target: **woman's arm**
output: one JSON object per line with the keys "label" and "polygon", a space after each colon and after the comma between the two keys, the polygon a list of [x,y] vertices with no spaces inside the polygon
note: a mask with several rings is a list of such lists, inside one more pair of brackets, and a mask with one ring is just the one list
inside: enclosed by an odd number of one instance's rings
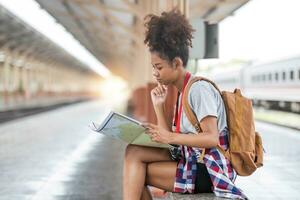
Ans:
{"label": "woman's arm", "polygon": [[219,143],[219,138],[217,126],[217,117],[207,116],[201,120],[200,125],[203,132],[202,132],[198,134],[179,134],[173,133],[159,126],[158,126],[151,124],[144,124],[147,129],[147,133],[149,134],[153,141],[169,144],[173,144],[189,146],[193,147],[208,148],[216,147]]}
{"label": "woman's arm", "polygon": [[171,131],[171,122],[168,121],[166,116],[165,113],[164,104],[166,100],[167,96],[167,87],[163,85],[159,84],[158,85],[158,86],[151,90],[151,98],[153,105],[154,109],[157,119],[158,126],[160,126],[169,131]]}
{"label": "woman's arm", "polygon": [[159,127],[160,126],[169,131],[171,131],[171,123],[167,121],[167,118],[165,114],[164,105],[159,106],[155,107],[154,108],[157,119],[157,123]]}
{"label": "woman's arm", "polygon": [[212,116],[208,116],[204,118],[203,118],[200,124],[202,131],[201,133],[197,134],[172,134],[170,138],[170,143],[172,144],[176,144],[189,146],[196,147],[207,148],[216,147],[219,143],[219,137],[217,125],[217,118]]}

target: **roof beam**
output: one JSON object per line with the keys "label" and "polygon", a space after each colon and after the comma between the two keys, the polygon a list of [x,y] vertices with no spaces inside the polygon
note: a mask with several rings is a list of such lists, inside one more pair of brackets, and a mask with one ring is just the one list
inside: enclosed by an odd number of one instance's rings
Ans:
{"label": "roof beam", "polygon": [[69,1],[65,0],[62,3],[62,4],[65,8],[70,16],[72,18],[79,29],[83,34],[88,42],[90,47],[95,51],[92,52],[97,52],[97,46],[95,46],[95,45],[92,38],[93,36],[89,33],[91,32],[87,31],[83,23],[79,20],[78,19],[77,13],[73,10],[69,3]]}
{"label": "roof beam", "polygon": [[107,19],[111,20],[112,22],[125,30],[132,38],[136,43],[140,43],[142,40],[139,34],[138,34],[134,31],[132,27],[129,27],[126,25],[118,18],[113,15],[108,11],[105,8],[102,3],[96,0],[92,0],[93,3],[94,1],[94,5],[106,15]]}
{"label": "roof beam", "polygon": [[216,6],[214,10],[206,15],[206,19],[211,23],[217,23],[222,20],[227,16],[231,14],[236,10],[249,1],[250,0],[226,0],[222,1]]}
{"label": "roof beam", "polygon": [[131,12],[132,13],[136,15],[138,19],[143,19],[145,16],[145,10],[144,10],[136,4],[131,2],[128,0],[123,0],[123,1],[127,6]]}
{"label": "roof beam", "polygon": [[191,5],[190,6],[190,18],[200,17],[204,19],[207,14],[207,13],[211,12],[211,10],[215,8],[220,1],[221,0],[211,0],[209,1],[195,1],[197,2]]}
{"label": "roof beam", "polygon": [[[116,35],[116,32],[112,31],[111,26],[109,26],[105,20],[96,16],[86,8],[86,4],[81,4],[81,8],[82,8],[87,17],[86,19],[87,19],[86,23],[82,23],[84,24],[93,22],[97,22],[99,25],[99,20],[101,21],[106,28],[99,28],[102,26],[97,26],[93,24],[91,25],[93,26],[86,26],[89,27],[93,27],[89,29],[92,33],[97,33],[92,35],[98,36],[95,39],[97,42],[99,37],[100,38],[102,42],[106,44],[106,46],[114,50],[112,51],[102,50],[102,52],[115,53],[117,52],[115,51],[120,51],[121,54],[120,47],[119,49],[120,45],[124,42],[119,38],[122,38],[122,35]],[[123,35],[123,39],[125,36],[127,42],[129,40],[132,38],[128,35]],[[133,51],[132,48],[128,48],[131,49],[127,51]],[[107,38],[109,38],[112,40],[107,40]]]}

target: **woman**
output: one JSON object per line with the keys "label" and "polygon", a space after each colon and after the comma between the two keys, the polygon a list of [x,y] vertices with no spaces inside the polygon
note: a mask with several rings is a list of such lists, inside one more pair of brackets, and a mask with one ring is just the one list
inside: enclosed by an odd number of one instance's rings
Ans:
{"label": "woman", "polygon": [[[193,193],[214,192],[217,196],[243,199],[245,197],[239,189],[234,186],[234,182],[236,174],[228,160],[217,150],[216,146],[220,143],[225,149],[228,148],[228,135],[225,108],[221,97],[217,90],[209,83],[205,81],[198,81],[191,86],[188,96],[188,102],[199,120],[202,131],[199,135],[192,125],[188,120],[182,107],[181,97],[187,83],[193,76],[185,69],[187,64],[192,37],[193,28],[182,14],[177,10],[173,10],[169,12],[163,12],[161,16],[151,15],[146,16],[145,28],[146,26],[145,42],[148,46],[151,54],[151,61],[153,68],[153,75],[159,85],[151,91],[151,98],[159,125],[145,124],[146,129],[152,140],[161,143],[178,145],[178,147],[170,149],[164,149],[129,145],[126,150],[124,162],[123,199],[128,200],[153,199],[148,189],[148,185],[172,192],[189,193]],[[178,90],[180,95],[177,100],[176,112],[174,121],[175,127],[167,121],[163,106],[168,92],[167,85],[174,85]],[[202,148],[206,149],[203,160],[199,160],[202,152]]]}

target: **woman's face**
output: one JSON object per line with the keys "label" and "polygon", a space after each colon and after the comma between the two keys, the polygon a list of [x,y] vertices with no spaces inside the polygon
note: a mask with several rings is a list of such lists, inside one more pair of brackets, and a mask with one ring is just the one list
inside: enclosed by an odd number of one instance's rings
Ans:
{"label": "woman's face", "polygon": [[168,85],[174,82],[174,78],[176,78],[176,71],[172,65],[166,60],[161,58],[158,53],[152,52],[151,55],[152,73],[153,76],[157,81],[158,82],[164,85]]}

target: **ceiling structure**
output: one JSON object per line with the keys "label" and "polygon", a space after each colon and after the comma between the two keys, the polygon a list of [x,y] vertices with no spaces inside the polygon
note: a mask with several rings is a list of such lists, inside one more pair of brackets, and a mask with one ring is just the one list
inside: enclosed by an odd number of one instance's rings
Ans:
{"label": "ceiling structure", "polygon": [[[145,15],[152,12],[158,14],[175,6],[184,3],[187,14],[190,19],[200,17],[209,23],[218,23],[232,13],[250,0],[50,0],[35,0],[46,10],[61,24],[84,46],[100,61],[109,68],[112,72],[120,75],[124,75],[124,68],[128,72],[132,64],[138,56],[138,52],[145,48],[143,41],[143,20]],[[116,60],[123,64],[116,65]]]}
{"label": "ceiling structure", "polygon": [[34,58],[43,62],[49,62],[49,63],[54,61],[64,66],[71,66],[76,68],[81,71],[91,71],[89,67],[77,60],[62,48],[55,44],[49,39],[45,36],[34,29],[30,26],[25,23],[20,19],[1,6],[0,7],[0,49],[6,51],[10,52],[12,54],[17,54],[19,58],[23,57],[23,59]]}

